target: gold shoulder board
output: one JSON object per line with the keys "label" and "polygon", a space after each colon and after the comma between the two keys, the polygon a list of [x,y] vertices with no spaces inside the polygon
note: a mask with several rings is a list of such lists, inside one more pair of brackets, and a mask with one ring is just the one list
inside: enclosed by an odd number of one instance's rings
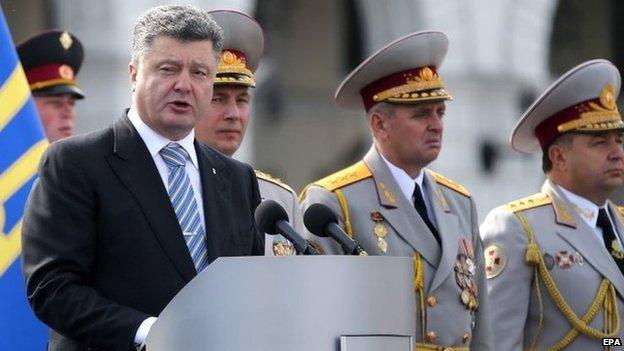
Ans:
{"label": "gold shoulder board", "polygon": [[271,175],[267,173],[258,170],[254,170],[255,173],[257,178],[270,182],[279,186],[289,191],[289,192],[293,191],[291,187],[286,184],[278,178],[274,177]]}
{"label": "gold shoulder board", "polygon": [[370,177],[373,175],[363,161],[359,161],[359,162],[313,183],[315,185],[321,186],[329,191],[333,191],[348,185]]}
{"label": "gold shoulder board", "polygon": [[470,193],[467,189],[442,175],[436,172],[429,170],[428,170],[433,177],[437,183],[449,188],[467,197],[471,197]]}
{"label": "gold shoulder board", "polygon": [[545,194],[540,192],[540,193],[535,194],[528,197],[517,200],[511,202],[506,205],[509,210],[515,213],[521,211],[529,209],[546,205],[552,203],[551,199]]}

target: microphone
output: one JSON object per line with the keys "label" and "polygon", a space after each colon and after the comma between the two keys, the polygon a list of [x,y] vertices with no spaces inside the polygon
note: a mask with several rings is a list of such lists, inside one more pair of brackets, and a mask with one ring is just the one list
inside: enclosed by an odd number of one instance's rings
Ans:
{"label": "microphone", "polygon": [[320,255],[317,249],[311,245],[302,237],[294,229],[288,222],[288,216],[285,210],[280,204],[272,200],[265,200],[256,208],[254,216],[257,225],[260,231],[272,235],[280,234],[292,242],[297,251],[306,255]]}
{"label": "microphone", "polygon": [[314,203],[305,211],[304,218],[304,224],[310,232],[320,237],[325,237],[329,236],[340,244],[345,254],[367,256],[367,252],[362,248],[360,244],[347,235],[343,229],[338,224],[338,220],[334,212],[328,207],[320,203]]}

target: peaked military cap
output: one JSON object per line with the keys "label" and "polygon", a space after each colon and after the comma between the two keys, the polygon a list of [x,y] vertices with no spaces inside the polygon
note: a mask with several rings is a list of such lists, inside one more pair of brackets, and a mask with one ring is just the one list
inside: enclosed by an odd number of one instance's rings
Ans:
{"label": "peaked military cap", "polygon": [[390,43],[373,54],[350,73],[339,86],[335,94],[335,99],[338,105],[346,109],[357,110],[363,107],[367,111],[378,102],[385,102],[401,104],[409,104],[452,99],[438,73],[439,68],[448,50],[448,39],[444,33],[436,31],[422,31],[409,34]]}
{"label": "peaked military cap", "polygon": [[259,24],[251,17],[243,13],[232,10],[214,10],[209,12],[214,21],[223,29],[224,37],[224,43],[215,81],[215,85],[219,85],[228,84],[255,87],[256,84],[254,74],[258,66],[264,50],[264,38],[262,30]]}
{"label": "peaked military cap", "polygon": [[573,68],[567,72],[556,81],[532,104],[515,127],[511,136],[511,146],[520,152],[529,153],[545,149],[557,136],[569,132],[596,132],[615,129],[624,129],[624,123],[617,108],[616,101],[620,91],[621,81],[619,70],[610,62],[602,59],[598,59],[585,62]]}
{"label": "peaked military cap", "polygon": [[67,31],[53,30],[38,34],[17,45],[17,51],[22,65],[26,74],[31,91],[34,96],[40,96],[70,94],[80,99],[84,98],[84,92],[79,88],[76,77],[84,58],[84,51],[81,42],[73,35]]}

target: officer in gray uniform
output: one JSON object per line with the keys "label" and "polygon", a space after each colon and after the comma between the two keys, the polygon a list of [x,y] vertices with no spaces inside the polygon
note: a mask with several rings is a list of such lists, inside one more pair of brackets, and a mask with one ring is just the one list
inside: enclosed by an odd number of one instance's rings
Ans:
{"label": "officer in gray uniform", "polygon": [[[442,32],[426,31],[410,34],[395,41],[375,53],[354,70],[337,89],[336,102],[342,108],[365,111],[373,139],[373,145],[362,161],[307,186],[301,195],[303,210],[315,203],[326,204],[336,213],[344,230],[363,246],[369,255],[380,255],[413,257],[415,268],[414,286],[418,299],[416,350],[492,350],[492,339],[485,288],[484,262],[475,206],[470,194],[466,189],[445,177],[425,167],[437,157],[441,147],[445,101],[451,99],[437,71],[447,51],[448,39]],[[341,254],[340,246],[326,238],[313,238],[324,252],[330,254]]]}
{"label": "officer in gray uniform", "polygon": [[[250,91],[256,85],[254,73],[259,64],[263,51],[264,39],[261,27],[254,19],[245,14],[230,10],[215,10],[210,12],[211,16],[224,31],[224,48],[222,52],[214,85],[213,97],[209,114],[199,122],[196,128],[196,138],[229,156],[233,155],[240,146],[248,124],[252,97]],[[283,206],[289,216],[289,222],[299,232],[303,231],[302,217],[296,193],[287,185],[278,179],[264,172],[256,171],[262,199],[271,199]],[[280,235],[267,235],[265,239],[265,255],[295,255],[295,250],[292,244]]]}
{"label": "officer in gray uniform", "polygon": [[544,169],[547,179],[539,193],[504,205],[490,212],[481,227],[485,250],[487,280],[496,350],[605,350],[601,338],[613,338],[610,342],[621,345],[624,335],[621,318],[624,311],[624,288],[622,238],[624,230],[621,211],[607,197],[624,182],[624,155],[622,144],[624,124],[616,106],[616,100],[620,90],[620,74],[614,65],[604,60],[592,60],[575,67],[561,77],[529,108],[512,133],[511,144],[518,151],[528,153],[542,151]]}

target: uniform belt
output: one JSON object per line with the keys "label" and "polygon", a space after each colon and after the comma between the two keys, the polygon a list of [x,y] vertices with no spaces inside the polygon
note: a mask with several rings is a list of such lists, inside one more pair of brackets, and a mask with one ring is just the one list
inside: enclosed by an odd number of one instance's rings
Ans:
{"label": "uniform belt", "polygon": [[415,351],[470,351],[470,347],[466,347],[458,346],[459,347],[452,346],[446,347],[434,344],[420,343],[416,343]]}

